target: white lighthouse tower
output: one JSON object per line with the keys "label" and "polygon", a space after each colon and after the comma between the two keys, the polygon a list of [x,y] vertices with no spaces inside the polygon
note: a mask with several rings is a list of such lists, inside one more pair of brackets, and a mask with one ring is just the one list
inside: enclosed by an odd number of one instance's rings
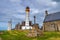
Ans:
{"label": "white lighthouse tower", "polygon": [[25,12],[26,10],[26,15],[25,26],[22,26],[23,31],[25,29],[32,29],[31,25],[30,27],[29,24],[29,16],[30,8],[28,7],[27,6]]}
{"label": "white lighthouse tower", "polygon": [[12,20],[8,21],[8,31],[11,30],[12,26]]}

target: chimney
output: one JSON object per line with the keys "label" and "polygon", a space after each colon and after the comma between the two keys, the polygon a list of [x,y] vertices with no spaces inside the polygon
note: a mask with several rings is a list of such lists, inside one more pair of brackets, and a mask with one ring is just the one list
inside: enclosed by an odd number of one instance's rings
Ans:
{"label": "chimney", "polygon": [[47,16],[48,15],[48,11],[46,10],[45,12],[45,16]]}
{"label": "chimney", "polygon": [[36,22],[36,16],[34,16],[34,25]]}

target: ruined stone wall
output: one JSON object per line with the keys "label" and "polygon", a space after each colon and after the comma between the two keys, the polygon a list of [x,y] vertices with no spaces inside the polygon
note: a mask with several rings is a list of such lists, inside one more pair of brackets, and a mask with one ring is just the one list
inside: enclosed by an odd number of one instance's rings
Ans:
{"label": "ruined stone wall", "polygon": [[47,22],[43,23],[43,31],[60,31],[60,21],[53,21],[51,22]]}

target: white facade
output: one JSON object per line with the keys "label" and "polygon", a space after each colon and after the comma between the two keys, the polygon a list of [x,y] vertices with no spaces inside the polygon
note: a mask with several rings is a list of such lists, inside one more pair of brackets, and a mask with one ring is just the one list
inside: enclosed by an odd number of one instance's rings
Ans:
{"label": "white facade", "polygon": [[22,30],[28,29],[32,29],[32,27],[30,26],[22,26]]}

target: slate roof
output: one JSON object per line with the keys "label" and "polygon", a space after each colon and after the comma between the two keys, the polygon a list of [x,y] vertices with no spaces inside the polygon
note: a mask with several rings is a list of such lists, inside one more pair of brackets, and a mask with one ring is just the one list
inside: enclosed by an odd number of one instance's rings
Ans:
{"label": "slate roof", "polygon": [[45,17],[44,22],[48,22],[53,21],[60,20],[60,12],[56,12],[56,13],[49,14]]}

